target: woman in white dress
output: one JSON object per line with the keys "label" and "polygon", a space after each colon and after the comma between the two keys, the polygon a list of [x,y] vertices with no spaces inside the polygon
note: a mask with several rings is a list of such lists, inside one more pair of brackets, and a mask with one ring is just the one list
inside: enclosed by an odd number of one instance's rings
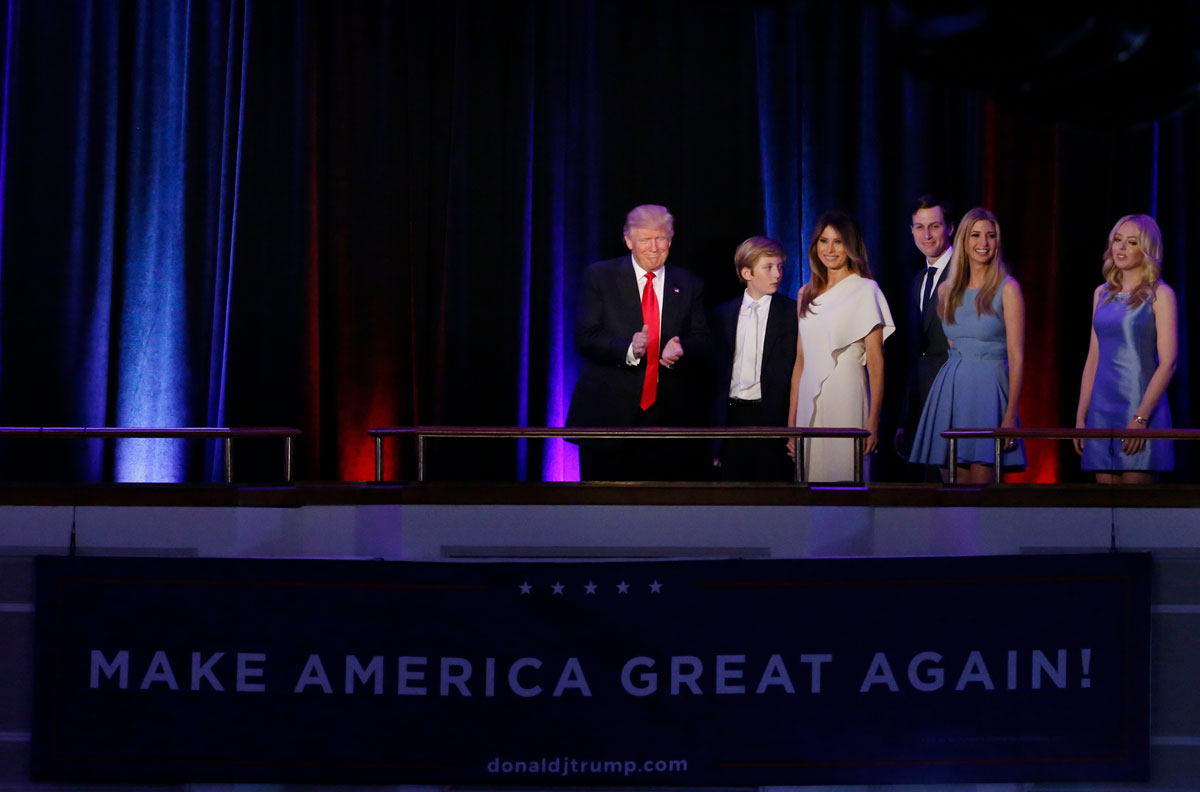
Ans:
{"label": "woman in white dress", "polygon": [[[843,212],[826,212],[818,219],[808,250],[811,278],[798,292],[799,335],[790,406],[791,425],[803,427],[864,428],[870,431],[862,452],[867,456],[877,448],[883,389],[883,342],[895,329],[886,299],[871,276],[866,246],[852,220]],[[815,482],[849,481],[854,479],[853,441],[849,439],[816,439],[805,441],[806,479]]]}

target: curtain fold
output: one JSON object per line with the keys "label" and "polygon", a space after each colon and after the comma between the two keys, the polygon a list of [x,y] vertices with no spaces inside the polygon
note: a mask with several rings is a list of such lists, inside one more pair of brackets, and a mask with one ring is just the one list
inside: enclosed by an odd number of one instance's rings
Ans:
{"label": "curtain fold", "polygon": [[[248,62],[249,7],[237,1],[224,8],[216,3],[202,16],[188,33],[189,94],[220,99],[220,113],[198,114],[198,123],[189,128],[186,199],[189,217],[204,216],[211,205],[217,221],[203,226],[192,249],[204,266],[205,280],[194,299],[210,327],[207,356],[207,397],[204,412],[206,426],[227,426],[226,407],[230,304],[233,298],[235,253],[233,244],[239,215],[238,186],[241,172]],[[223,459],[215,444],[209,444],[205,461],[206,474],[215,481],[221,473]]]}
{"label": "curtain fold", "polygon": [[[80,54],[76,80],[69,240],[66,258],[64,306],[71,332],[65,353],[68,370],[78,373],[75,403],[82,424],[99,426],[107,424],[114,271],[114,242],[116,238],[116,187],[117,153],[117,39],[105,33],[117,29],[117,9],[92,2],[82,7],[77,50]],[[77,461],[84,478],[98,479],[104,471],[104,447],[97,442],[80,445]]]}

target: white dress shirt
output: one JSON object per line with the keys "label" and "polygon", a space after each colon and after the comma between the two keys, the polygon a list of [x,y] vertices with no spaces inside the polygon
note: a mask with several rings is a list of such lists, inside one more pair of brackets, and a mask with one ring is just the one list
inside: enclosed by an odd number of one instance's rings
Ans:
{"label": "white dress shirt", "polygon": [[[661,335],[663,305],[665,290],[665,279],[666,269],[665,264],[656,269],[654,279],[650,282],[646,277],[646,271],[638,265],[632,254],[630,260],[634,270],[638,283],[639,301],[644,295],[644,290],[647,282],[652,283],[657,300],[659,315],[659,326]],[[634,356],[632,340],[627,350],[626,364],[632,366],[640,365],[641,359]],[[662,363],[664,367],[670,367]]]}
{"label": "white dress shirt", "polygon": [[755,301],[745,292],[739,311],[735,340],[735,350],[729,394],[730,398],[745,400],[761,400],[761,366],[771,295],[767,294]]}

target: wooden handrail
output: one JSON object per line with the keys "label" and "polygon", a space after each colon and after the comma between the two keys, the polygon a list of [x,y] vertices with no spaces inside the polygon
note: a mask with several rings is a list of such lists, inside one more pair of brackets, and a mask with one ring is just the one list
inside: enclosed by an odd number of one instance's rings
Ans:
{"label": "wooden handrail", "polygon": [[[414,437],[417,443],[418,482],[425,481],[425,440],[430,437],[519,439],[523,438],[560,439],[647,439],[786,438],[790,437],[816,439],[848,438],[854,440],[855,470],[855,485],[863,484],[862,453],[864,439],[870,436],[869,430],[855,428],[773,427],[643,427],[556,427],[413,426],[371,428],[367,434],[375,440],[375,482],[383,482],[383,439],[389,437]],[[795,482],[805,484],[803,443],[799,443],[795,456]]]}
{"label": "wooden handrail", "polygon": [[106,438],[177,439],[182,438],[223,440],[223,466],[225,483],[232,483],[232,440],[236,438],[261,438],[280,437],[284,438],[285,464],[285,480],[291,483],[293,476],[293,440],[302,434],[301,430],[287,427],[65,427],[0,427],[0,438],[55,438],[59,439]]}
{"label": "wooden handrail", "polygon": [[957,484],[957,440],[962,439],[994,439],[994,479],[997,484],[1002,480],[1003,441],[1010,438],[1019,439],[1050,439],[1054,440],[1095,439],[1161,439],[1200,440],[1200,429],[1130,429],[1126,428],[1116,429],[1072,428],[1061,427],[1041,428],[1011,427],[1013,428],[956,429],[943,431],[940,435],[949,441],[948,458],[953,463],[949,465],[949,483]]}

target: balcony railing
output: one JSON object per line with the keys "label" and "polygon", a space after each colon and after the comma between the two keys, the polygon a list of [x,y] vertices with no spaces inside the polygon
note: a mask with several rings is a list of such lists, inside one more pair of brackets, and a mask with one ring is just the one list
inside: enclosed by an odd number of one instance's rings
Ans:
{"label": "balcony railing", "polygon": [[[985,429],[962,429],[948,430],[941,433],[949,442],[948,459],[957,460],[957,440],[962,439],[990,439],[994,441],[994,481],[999,484],[1002,479],[1002,462],[1004,440],[1011,438],[1020,439],[1072,440],[1077,439],[1145,439],[1200,440],[1200,430],[1192,429],[1091,429],[1069,428],[989,428]],[[949,484],[957,483],[957,465],[950,465],[949,470]]]}
{"label": "balcony railing", "polygon": [[281,437],[284,442],[284,457],[285,481],[291,482],[293,478],[293,440],[303,433],[299,429],[284,427],[257,427],[235,428],[209,427],[0,427],[0,438],[78,439],[83,438],[147,438],[154,439],[169,438],[218,439],[222,440],[224,482],[231,483],[233,479],[232,441],[236,438],[262,438]]}
{"label": "balcony railing", "polygon": [[[415,438],[417,451],[417,481],[424,482],[426,478],[426,440],[430,438],[565,439],[704,439],[727,438],[749,439],[756,438],[848,438],[853,440],[854,468],[854,484],[863,485],[862,443],[870,434],[867,430],[856,428],[767,427],[714,428],[710,427],[668,428],[601,428],[415,426],[379,428],[367,430],[375,444],[375,481],[384,481],[383,458],[383,441],[390,437]],[[796,443],[795,482],[805,484],[803,443]]]}

